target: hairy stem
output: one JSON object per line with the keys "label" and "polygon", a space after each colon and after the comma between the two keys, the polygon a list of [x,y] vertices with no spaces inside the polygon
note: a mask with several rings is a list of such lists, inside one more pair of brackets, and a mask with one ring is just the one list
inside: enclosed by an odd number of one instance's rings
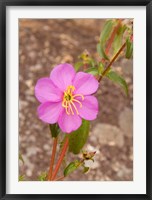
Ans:
{"label": "hairy stem", "polygon": [[54,172],[53,172],[51,180],[54,180],[57,174],[63,160],[67,149],[68,148],[69,140],[67,136],[66,139],[61,153],[58,161],[57,162]]}
{"label": "hairy stem", "polygon": [[50,168],[48,174],[48,181],[50,181],[52,176],[53,167],[55,158],[57,144],[58,138],[57,136],[56,138],[54,138],[53,146],[51,158],[50,164]]}
{"label": "hairy stem", "polygon": [[103,76],[108,72],[111,66],[117,58],[122,51],[125,47],[126,46],[126,42],[125,42],[118,51],[112,59],[106,68],[103,72],[102,75],[101,74],[98,80],[99,83],[101,81]]}

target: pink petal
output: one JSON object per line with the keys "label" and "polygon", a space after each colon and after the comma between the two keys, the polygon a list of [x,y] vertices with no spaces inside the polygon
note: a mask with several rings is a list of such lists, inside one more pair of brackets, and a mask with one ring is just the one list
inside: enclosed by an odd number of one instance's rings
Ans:
{"label": "pink petal", "polygon": [[80,117],[82,117],[84,119],[88,120],[92,120],[96,119],[98,112],[98,102],[96,98],[97,97],[91,96],[85,96],[83,101],[81,101],[82,105],[81,109],[79,105],[76,105],[79,112]]}
{"label": "pink petal", "polygon": [[43,103],[39,106],[37,112],[38,110],[38,115],[40,119],[44,122],[51,124],[53,124],[57,122],[59,118],[59,115],[63,112],[61,111],[65,108],[62,107],[62,102],[47,102]]}
{"label": "pink petal", "polygon": [[42,103],[46,102],[47,101],[56,102],[61,101],[63,93],[54,85],[50,79],[51,78],[42,78],[38,80],[35,87],[35,95],[38,100]]}
{"label": "pink petal", "polygon": [[77,114],[71,115],[67,115],[66,110],[65,112],[65,108],[64,110],[60,116],[58,122],[59,126],[63,132],[68,133],[69,133],[76,130],[81,126],[82,120]]}
{"label": "pink petal", "polygon": [[73,81],[73,84],[75,87],[76,88],[75,93],[79,94],[88,95],[95,93],[97,91],[99,83],[98,82],[94,77],[93,75],[86,73],[82,72],[78,72],[75,77]]}
{"label": "pink petal", "polygon": [[66,64],[61,64],[55,67],[52,71],[50,75],[50,77],[53,82],[61,91],[65,91],[67,87],[67,86],[72,85],[72,81],[75,75],[75,71],[72,65],[65,63]]}

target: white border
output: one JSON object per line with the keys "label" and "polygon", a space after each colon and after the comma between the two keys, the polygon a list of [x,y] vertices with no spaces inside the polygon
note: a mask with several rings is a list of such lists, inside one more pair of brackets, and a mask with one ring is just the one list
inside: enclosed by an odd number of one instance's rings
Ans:
{"label": "white border", "polygon": [[[146,194],[146,7],[106,7],[101,6],[95,7],[53,7],[20,7],[7,7],[7,53],[6,51],[7,59],[7,128],[7,164],[6,170],[7,174],[7,180],[6,190],[7,194],[85,194]],[[18,97],[19,93],[18,86],[18,69],[19,65],[18,60],[18,18],[134,18],[134,94],[133,98],[134,116],[134,180],[129,182],[121,181],[123,182],[105,182],[95,181],[81,182],[83,181],[75,182],[35,182],[18,182]]]}

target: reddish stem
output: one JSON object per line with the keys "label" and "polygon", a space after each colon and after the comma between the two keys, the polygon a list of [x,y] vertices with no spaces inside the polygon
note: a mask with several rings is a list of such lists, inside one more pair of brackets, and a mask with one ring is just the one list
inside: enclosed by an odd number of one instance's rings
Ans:
{"label": "reddish stem", "polygon": [[118,22],[117,26],[115,27],[112,33],[107,45],[106,49],[105,53],[106,51],[106,54],[108,54],[112,44],[115,37],[115,35],[117,32],[121,24],[121,19],[119,19]]}
{"label": "reddish stem", "polygon": [[50,168],[48,174],[48,181],[50,181],[51,180],[53,167],[55,158],[56,150],[58,138],[56,138],[58,137],[54,138],[53,146],[51,158],[50,164]]}
{"label": "reddish stem", "polygon": [[58,161],[55,168],[54,172],[53,172],[51,180],[54,180],[57,174],[63,160],[67,149],[68,147],[69,141],[68,137],[67,137],[64,144],[63,148]]}
{"label": "reddish stem", "polygon": [[100,82],[101,81],[103,76],[108,72],[110,68],[113,63],[117,58],[122,51],[125,47],[126,46],[126,42],[125,42],[116,54],[110,62],[106,68],[103,72],[101,76],[99,78],[98,82]]}
{"label": "reddish stem", "polygon": [[[115,27],[111,35],[109,40],[108,41],[107,47],[106,48],[105,53],[108,54],[110,49],[115,37],[115,35],[117,32],[121,24],[122,19],[119,19],[118,22],[117,26]],[[105,61],[104,57],[102,60],[103,64]]]}
{"label": "reddish stem", "polygon": [[57,178],[53,181],[59,181],[64,179],[65,177],[66,176],[62,176]]}

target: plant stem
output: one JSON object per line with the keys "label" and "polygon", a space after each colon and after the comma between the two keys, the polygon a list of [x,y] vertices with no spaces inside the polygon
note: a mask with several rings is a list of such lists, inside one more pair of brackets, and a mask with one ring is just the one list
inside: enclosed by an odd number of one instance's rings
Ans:
{"label": "plant stem", "polygon": [[54,138],[53,146],[51,158],[50,164],[50,168],[48,174],[48,181],[50,181],[51,180],[53,167],[55,158],[57,144],[58,138],[57,136],[56,138]]}
{"label": "plant stem", "polygon": [[[117,32],[121,24],[122,19],[119,19],[118,22],[117,26],[115,27],[111,35],[109,40],[108,41],[108,42],[105,52],[108,56],[108,54],[112,44],[115,37],[115,35]],[[104,57],[102,60],[102,63],[106,62],[105,61]]]}
{"label": "plant stem", "polygon": [[68,147],[69,141],[69,140],[67,136],[66,139],[61,153],[58,161],[55,168],[54,172],[53,172],[51,180],[54,180],[60,167],[65,155],[66,151]]}
{"label": "plant stem", "polygon": [[66,176],[62,176],[57,178],[53,181],[59,181],[64,179],[65,177]]}
{"label": "plant stem", "polygon": [[103,72],[102,75],[100,75],[98,82],[100,82],[101,81],[103,76],[108,72],[110,68],[113,63],[117,58],[122,51],[125,47],[126,46],[126,42],[125,42],[115,55],[106,68]]}
{"label": "plant stem", "polygon": [[106,54],[108,54],[112,44],[115,37],[115,35],[117,32],[121,24],[121,21],[123,20],[119,19],[118,22],[117,26],[115,27],[108,42],[106,50],[105,49]]}

